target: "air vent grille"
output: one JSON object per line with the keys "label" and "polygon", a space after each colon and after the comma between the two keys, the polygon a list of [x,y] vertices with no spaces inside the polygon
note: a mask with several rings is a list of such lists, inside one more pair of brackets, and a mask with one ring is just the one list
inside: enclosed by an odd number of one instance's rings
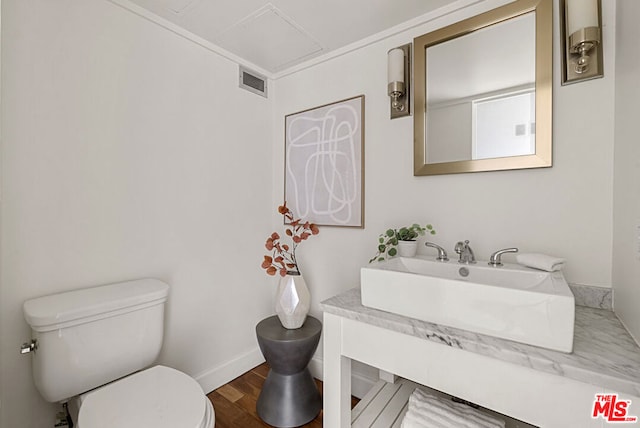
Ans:
{"label": "air vent grille", "polygon": [[265,77],[241,66],[239,68],[239,87],[243,88],[249,91],[267,98],[267,81]]}

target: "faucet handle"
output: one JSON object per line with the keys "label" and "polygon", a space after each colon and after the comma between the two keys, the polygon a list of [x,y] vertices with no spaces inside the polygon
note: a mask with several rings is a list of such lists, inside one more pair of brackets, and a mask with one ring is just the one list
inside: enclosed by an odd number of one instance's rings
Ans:
{"label": "faucet handle", "polygon": [[429,242],[425,242],[425,246],[430,247],[437,249],[438,253],[438,257],[436,259],[437,261],[446,262],[449,260],[448,256],[445,250],[440,246],[434,243]]}
{"label": "faucet handle", "polygon": [[513,247],[515,248],[508,248],[499,250],[490,255],[490,259],[488,264],[491,266],[496,267],[503,266],[501,259],[502,254],[509,253],[516,253],[519,251],[518,248]]}
{"label": "faucet handle", "polygon": [[468,247],[469,241],[470,240],[465,240],[467,241],[458,241],[455,246],[454,249],[454,251],[458,254],[462,254],[463,250],[464,252],[465,247]]}

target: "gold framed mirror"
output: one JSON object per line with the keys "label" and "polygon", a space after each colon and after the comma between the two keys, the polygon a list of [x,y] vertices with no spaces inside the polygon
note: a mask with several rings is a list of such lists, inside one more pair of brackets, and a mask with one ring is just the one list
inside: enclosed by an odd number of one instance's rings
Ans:
{"label": "gold framed mirror", "polygon": [[553,19],[552,0],[519,0],[421,36],[414,39],[414,172],[415,176],[546,167],[552,166],[552,47]]}

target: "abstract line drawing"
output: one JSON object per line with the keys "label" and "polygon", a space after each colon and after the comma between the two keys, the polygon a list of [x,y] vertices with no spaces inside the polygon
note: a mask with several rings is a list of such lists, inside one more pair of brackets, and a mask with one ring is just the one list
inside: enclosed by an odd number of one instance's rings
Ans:
{"label": "abstract line drawing", "polygon": [[285,199],[289,207],[301,218],[320,225],[364,227],[363,195],[364,95],[344,100],[285,116]]}

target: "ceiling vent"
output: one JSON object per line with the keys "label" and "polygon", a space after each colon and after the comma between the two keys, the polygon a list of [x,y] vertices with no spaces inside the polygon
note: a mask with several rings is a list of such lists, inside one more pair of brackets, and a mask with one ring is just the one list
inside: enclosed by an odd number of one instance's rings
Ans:
{"label": "ceiling vent", "polygon": [[239,66],[239,87],[240,87],[249,91],[267,98],[267,79],[263,76],[242,66]]}

